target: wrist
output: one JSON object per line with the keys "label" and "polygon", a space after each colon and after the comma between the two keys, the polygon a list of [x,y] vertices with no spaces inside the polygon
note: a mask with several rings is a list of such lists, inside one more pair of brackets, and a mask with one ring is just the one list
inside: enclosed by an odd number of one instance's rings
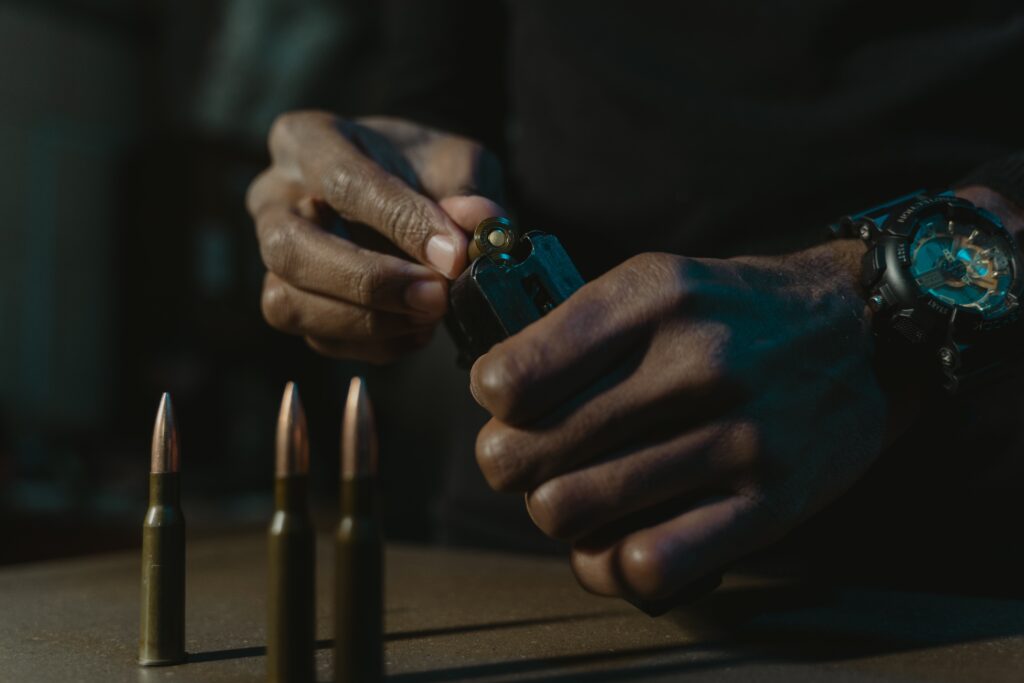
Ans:
{"label": "wrist", "polygon": [[871,336],[872,312],[867,303],[866,294],[861,282],[862,259],[868,248],[861,239],[834,239],[785,258],[791,271],[795,273],[804,294],[812,299],[827,297],[841,301],[849,308],[849,312],[861,322],[865,336]]}
{"label": "wrist", "polygon": [[[956,189],[953,193],[958,197],[968,200],[976,206],[990,212],[999,218],[1008,232],[1015,237],[1024,233],[1024,207],[1019,206],[1003,195],[990,188],[979,185],[972,185]],[[854,238],[832,240],[828,245],[832,247],[828,252],[835,264],[835,272],[851,281],[854,287],[864,297],[865,293],[861,285],[862,259],[868,249],[862,240]],[[867,314],[870,321],[870,307]]]}
{"label": "wrist", "polygon": [[859,328],[865,360],[886,397],[888,403],[883,431],[884,446],[888,446],[910,426],[919,414],[923,392],[921,372],[878,343],[874,330],[874,312],[867,300],[868,294],[862,283],[862,261],[868,248],[863,240],[855,238],[833,240],[798,254],[800,268],[805,274],[817,273],[820,279],[816,286],[820,292],[809,291],[812,296],[828,296],[842,303],[860,323]]}

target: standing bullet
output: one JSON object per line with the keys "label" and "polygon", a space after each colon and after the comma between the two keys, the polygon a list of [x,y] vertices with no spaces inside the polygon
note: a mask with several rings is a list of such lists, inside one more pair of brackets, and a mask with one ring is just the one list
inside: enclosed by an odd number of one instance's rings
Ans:
{"label": "standing bullet", "polygon": [[306,419],[295,383],[289,382],[285,389],[277,425],[275,479],[275,511],[268,531],[269,551],[269,584],[267,646],[268,682],[273,683],[311,683],[314,679],[315,633],[315,536],[307,505],[307,487],[309,451]]}
{"label": "standing bullet", "polygon": [[357,377],[351,381],[343,421],[341,467],[341,517],[336,536],[335,673],[336,683],[376,683],[383,678],[383,583],[382,576],[383,566],[381,534],[376,496],[377,440],[372,410],[363,380]]}
{"label": "standing bullet", "polygon": [[180,505],[179,480],[179,449],[178,438],[169,394],[164,393],[158,410],[153,434],[149,483],[149,505],[143,528],[139,663],[144,666],[175,664],[184,660],[185,590],[185,524]]}

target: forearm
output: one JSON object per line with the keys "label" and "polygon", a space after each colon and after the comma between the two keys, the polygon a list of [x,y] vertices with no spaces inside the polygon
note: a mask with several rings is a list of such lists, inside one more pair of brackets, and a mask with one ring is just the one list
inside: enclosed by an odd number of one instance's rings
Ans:
{"label": "forearm", "polygon": [[[967,195],[963,195],[982,207],[986,205],[980,202],[992,200],[993,207],[985,207],[997,213],[1001,209],[1014,214],[1019,222],[1024,204],[1024,150],[1005,157],[995,159],[976,168],[953,185],[959,193],[968,191],[979,196],[978,201]],[[1014,232],[1008,224],[1007,228]]]}
{"label": "forearm", "polygon": [[989,211],[1001,219],[1007,230],[1019,240],[1020,234],[1024,232],[1024,207],[1012,201],[1006,196],[990,188],[978,185],[972,185],[956,189],[956,195],[967,199],[976,205]]}

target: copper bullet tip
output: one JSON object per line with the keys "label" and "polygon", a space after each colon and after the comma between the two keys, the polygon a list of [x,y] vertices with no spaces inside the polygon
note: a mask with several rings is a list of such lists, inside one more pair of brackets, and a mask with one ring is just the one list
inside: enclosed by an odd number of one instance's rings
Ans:
{"label": "copper bullet tip", "polygon": [[156,417],[152,439],[151,458],[151,473],[174,473],[179,471],[180,462],[179,443],[170,394],[165,392],[162,396]]}
{"label": "copper bullet tip", "polygon": [[307,422],[296,384],[288,381],[284,391],[277,424],[275,462],[275,474],[279,478],[295,475],[304,475],[308,473],[309,461],[309,448]]}
{"label": "copper bullet tip", "polygon": [[359,477],[376,475],[378,451],[376,430],[372,407],[365,386],[365,381],[360,377],[356,377],[351,380],[344,413],[342,436],[342,455],[341,470],[342,478],[347,480]]}

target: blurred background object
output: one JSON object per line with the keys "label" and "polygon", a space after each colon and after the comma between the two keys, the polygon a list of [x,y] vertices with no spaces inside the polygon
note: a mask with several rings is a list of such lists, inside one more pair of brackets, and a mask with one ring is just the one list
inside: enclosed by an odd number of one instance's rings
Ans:
{"label": "blurred background object", "polygon": [[[263,271],[244,202],[245,187],[265,163],[264,136],[276,113],[303,106],[351,111],[372,52],[375,3],[369,0],[238,0],[140,3],[126,0],[29,0],[0,3],[0,145],[4,160],[0,180],[0,522],[4,536],[0,564],[135,545],[144,502],[149,436],[161,391],[171,391],[179,414],[186,511],[196,534],[265,523],[270,507],[273,437],[278,400],[286,380],[296,379],[306,400],[311,430],[315,492],[329,517],[337,478],[338,438],[345,377],[367,369],[317,358],[298,340],[274,332],[262,321],[258,298]],[[371,371],[370,389],[381,402],[382,451],[421,452],[440,447],[416,426],[441,418],[414,406],[403,385],[410,372],[421,381],[444,382],[437,365],[422,358],[395,368]],[[393,537],[428,538],[433,469],[425,459],[406,458],[389,494],[404,502],[387,520]],[[440,339],[431,352],[450,363],[453,353]],[[403,429],[389,428],[387,415],[404,414]]]}

